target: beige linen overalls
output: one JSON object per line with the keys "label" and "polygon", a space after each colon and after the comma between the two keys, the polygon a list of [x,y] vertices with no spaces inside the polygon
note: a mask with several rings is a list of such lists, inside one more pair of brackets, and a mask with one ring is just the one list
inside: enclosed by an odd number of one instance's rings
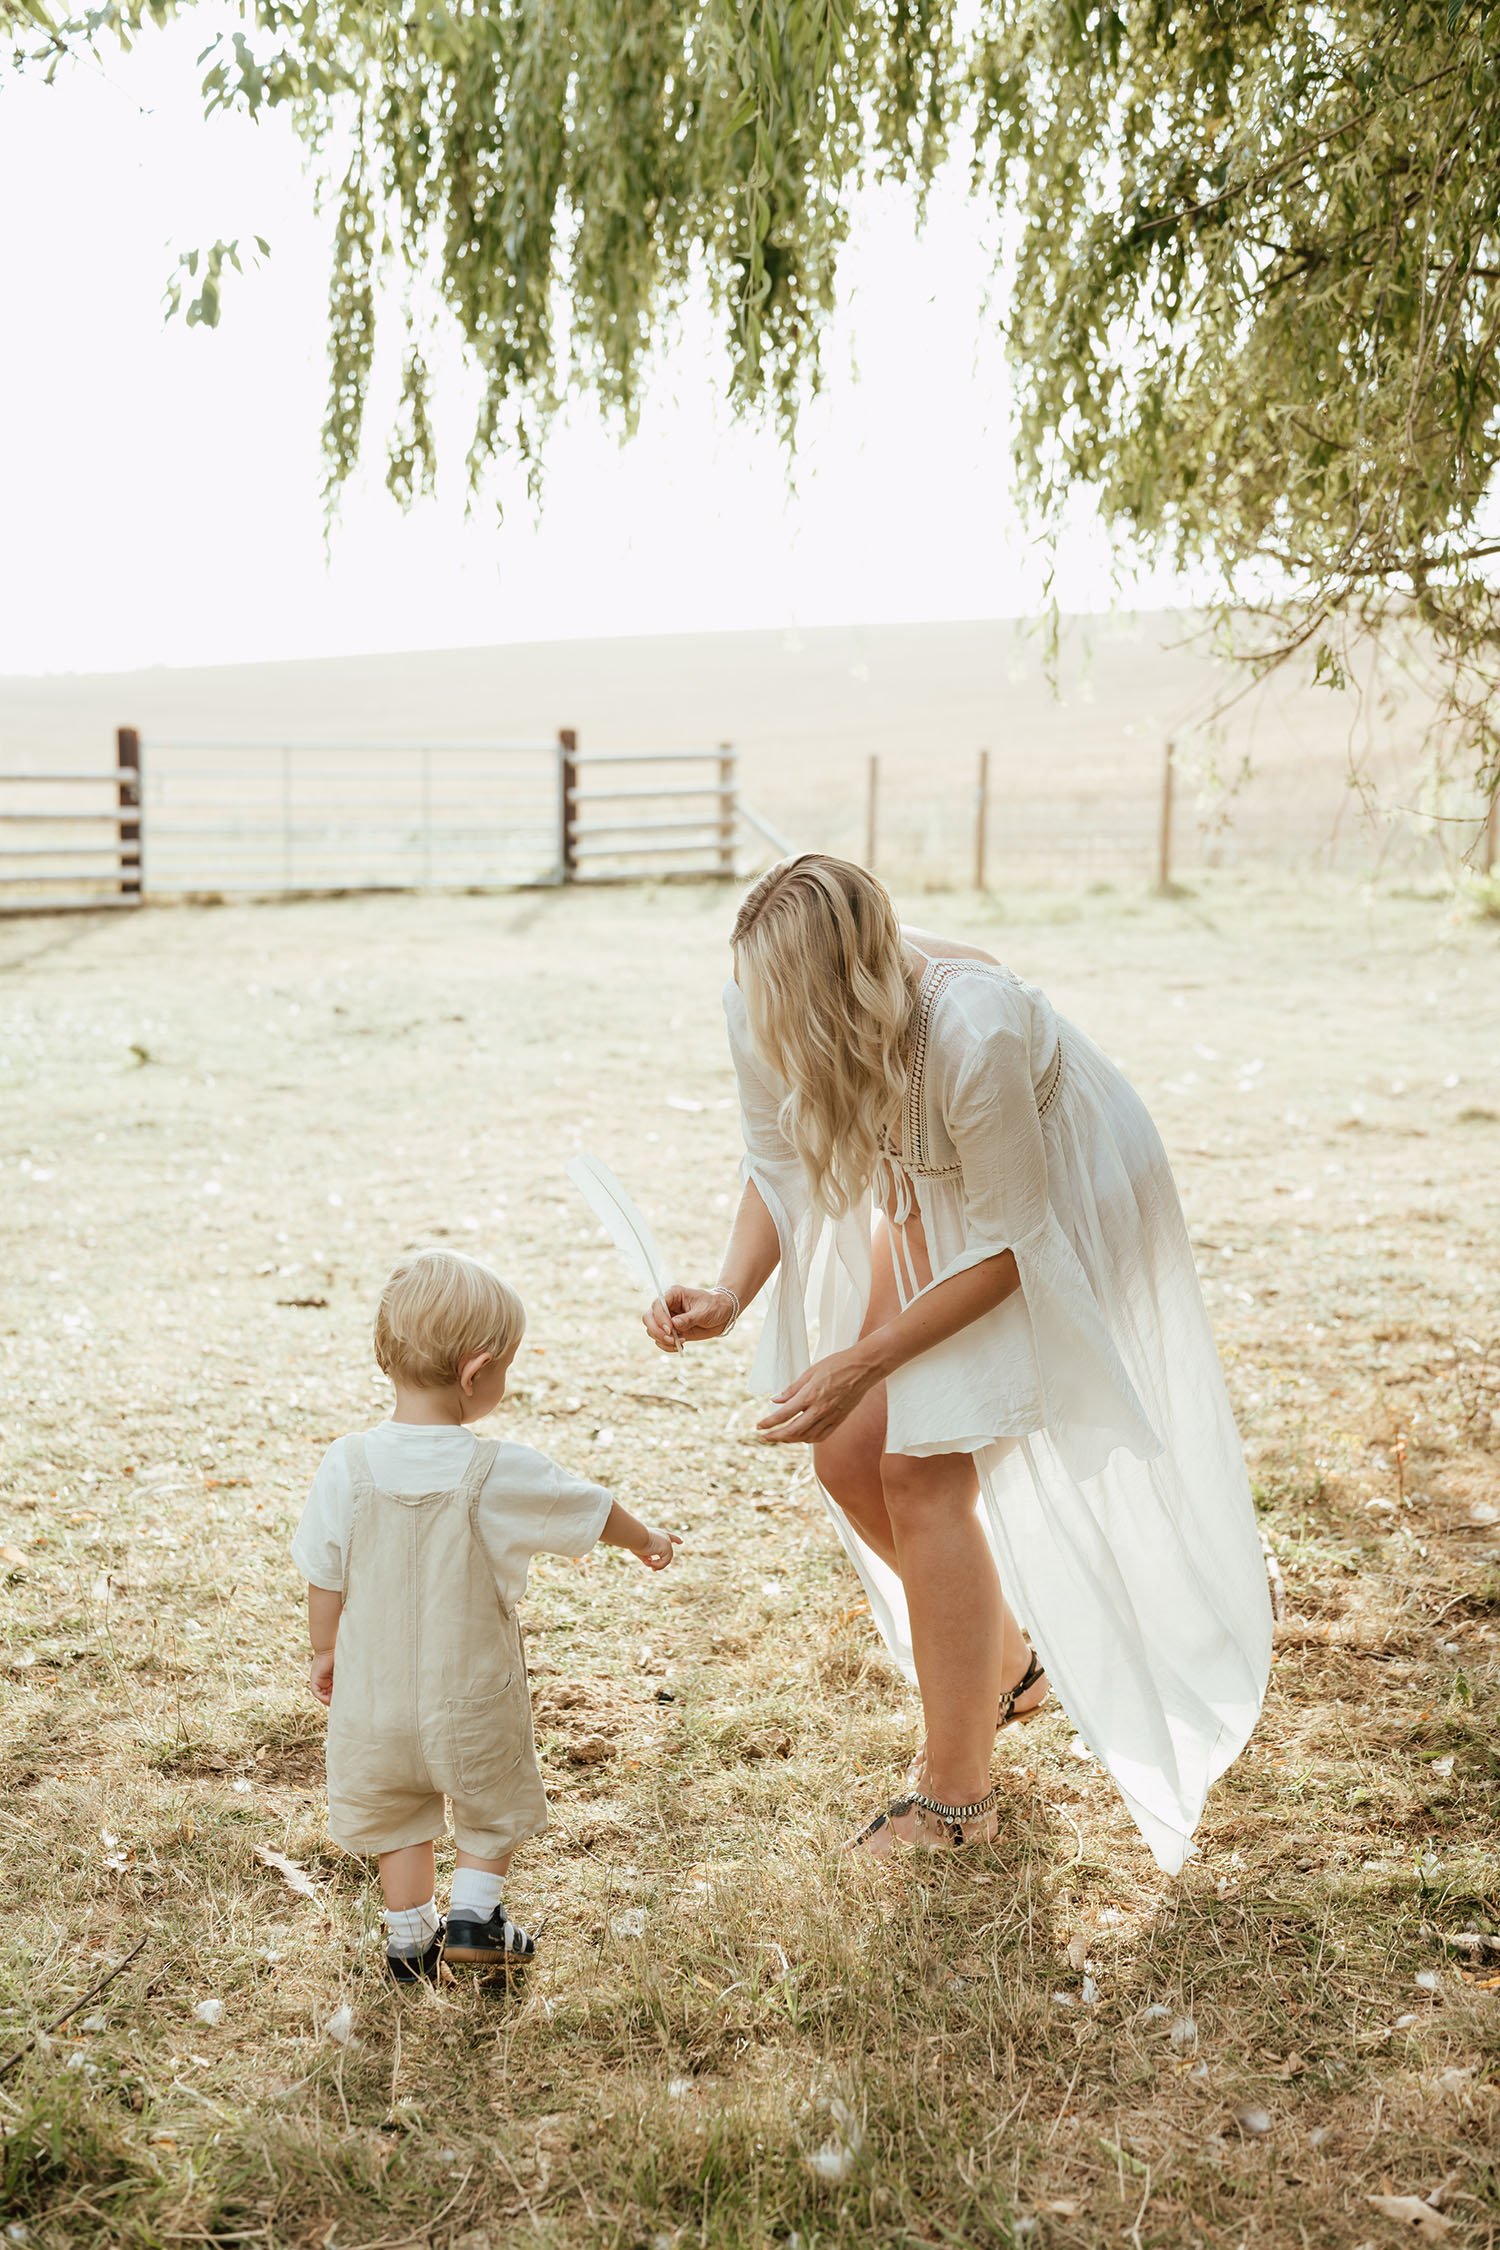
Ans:
{"label": "beige linen overalls", "polygon": [[452,1798],[455,1842],[477,1858],[495,1859],[547,1827],[546,1801],[535,1755],[528,1684],[516,1614],[501,1593],[477,1526],[480,1495],[498,1449],[494,1440],[479,1440],[459,1488],[411,1496],[385,1493],[371,1479],[364,1439],[355,1435],[347,1445],[355,1501],[346,1548],[326,1755],[331,1835],[345,1849],[358,1854],[383,1854],[434,1839],[445,1829],[444,1797]]}

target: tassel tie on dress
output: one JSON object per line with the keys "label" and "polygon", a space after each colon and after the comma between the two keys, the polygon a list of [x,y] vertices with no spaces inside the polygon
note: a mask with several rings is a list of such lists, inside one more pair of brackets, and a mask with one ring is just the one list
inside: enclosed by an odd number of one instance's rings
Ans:
{"label": "tassel tie on dress", "polygon": [[908,1223],[919,1211],[912,1174],[895,1150],[888,1144],[882,1149],[871,1178],[872,1193],[888,1218],[897,1265],[898,1282],[903,1302],[908,1303],[919,1293],[920,1287],[907,1236]]}

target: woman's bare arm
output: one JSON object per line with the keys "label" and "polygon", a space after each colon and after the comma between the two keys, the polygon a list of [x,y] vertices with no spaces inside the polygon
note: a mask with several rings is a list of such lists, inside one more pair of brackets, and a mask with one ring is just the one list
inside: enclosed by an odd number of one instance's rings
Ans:
{"label": "woman's bare arm", "polygon": [[679,1350],[688,1342],[706,1340],[723,1334],[735,1318],[734,1299],[742,1310],[752,1302],[779,1263],[779,1241],[775,1224],[752,1180],[744,1187],[722,1263],[719,1282],[712,1290],[674,1284],[643,1316],[648,1333],[661,1350]]}
{"label": "woman's bare arm", "polygon": [[956,1333],[999,1305],[1019,1286],[1019,1270],[1013,1253],[1006,1249],[925,1290],[888,1321],[853,1347],[873,1370],[874,1380],[884,1380],[890,1373]]}
{"label": "woman's bare arm", "polygon": [[870,1390],[895,1370],[994,1309],[1019,1286],[1019,1272],[1013,1253],[1006,1249],[927,1289],[890,1320],[846,1349],[819,1360],[777,1398],[756,1427],[766,1442],[817,1443],[832,1432]]}
{"label": "woman's bare arm", "polygon": [[780,1249],[776,1226],[753,1179],[746,1181],[721,1264],[719,1284],[734,1291],[742,1307],[750,1305],[779,1263]]}

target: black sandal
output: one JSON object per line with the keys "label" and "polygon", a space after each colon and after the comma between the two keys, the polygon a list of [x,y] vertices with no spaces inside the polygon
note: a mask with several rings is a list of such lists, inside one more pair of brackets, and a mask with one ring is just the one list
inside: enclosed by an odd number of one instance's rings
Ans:
{"label": "black sandal", "polygon": [[1046,1676],[1046,1669],[1033,1649],[1027,1668],[1020,1680],[1001,1697],[998,1709],[997,1732],[1013,1724],[1023,1724],[1038,1715],[1045,1706],[1046,1696],[1023,1713],[1014,1709],[1019,1698]]}
{"label": "black sandal", "polygon": [[[892,1844],[908,1842],[895,1831],[894,1822],[913,1812],[926,1813],[948,1832],[942,1845],[928,1840],[919,1829],[907,1848],[935,1850],[960,1849],[972,1843],[991,1841],[995,1831],[990,1821],[998,1802],[998,1789],[992,1786],[983,1798],[964,1805],[947,1804],[915,1789],[894,1801],[845,1844],[845,1850],[858,1850],[884,1831],[889,1830]],[[982,1823],[981,1833],[971,1836],[965,1833],[970,1823]],[[871,1856],[889,1857],[890,1851],[878,1848]]]}
{"label": "black sandal", "polygon": [[442,1943],[446,1960],[499,1971],[509,1976],[527,1968],[537,1953],[536,1935],[516,1924],[505,1914],[503,1905],[497,1905],[488,1918],[449,1915]]}

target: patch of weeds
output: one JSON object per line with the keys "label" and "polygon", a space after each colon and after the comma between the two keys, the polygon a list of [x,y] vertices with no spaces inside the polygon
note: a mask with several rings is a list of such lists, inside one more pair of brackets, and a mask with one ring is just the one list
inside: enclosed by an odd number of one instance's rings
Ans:
{"label": "patch of weeds", "polygon": [[44,2215],[65,2191],[87,2187],[92,2194],[139,2175],[141,2167],[118,2130],[90,2099],[77,2078],[51,2073],[34,2086],[27,2083],[0,2143],[0,2209],[15,2221]]}
{"label": "patch of weeds", "polygon": [[1326,1476],[1315,1460],[1303,1455],[1258,1462],[1252,1477],[1252,1494],[1259,1512],[1264,1514],[1277,1510],[1300,1511],[1305,1522],[1323,1501],[1328,1489]]}

